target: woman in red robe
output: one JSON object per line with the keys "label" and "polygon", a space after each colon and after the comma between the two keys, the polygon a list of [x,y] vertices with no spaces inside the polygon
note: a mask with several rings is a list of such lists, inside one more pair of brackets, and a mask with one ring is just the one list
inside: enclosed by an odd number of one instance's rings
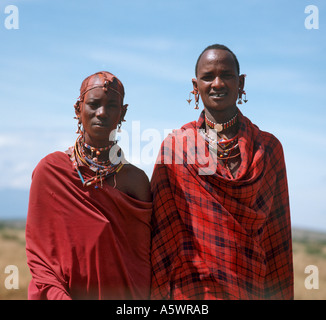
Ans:
{"label": "woman in red robe", "polygon": [[54,152],[42,159],[33,172],[26,228],[26,248],[28,263],[32,276],[28,291],[28,299],[149,299],[151,269],[150,264],[150,225],[152,206],[149,180],[144,172],[126,161],[114,138],[116,127],[120,128],[128,106],[123,104],[124,90],[122,83],[110,72],[99,72],[86,78],[81,85],[80,96],[75,106],[79,135],[74,146],[69,148],[66,152]]}
{"label": "woman in red robe", "polygon": [[205,49],[198,59],[196,67],[196,77],[193,81],[196,107],[201,96],[204,107],[198,121],[190,122],[168,136],[163,143],[151,181],[153,197],[152,270],[153,271],[151,299],[293,299],[293,270],[290,213],[285,161],[281,144],[272,134],[262,131],[240,112],[236,104],[246,100],[244,89],[245,76],[240,74],[238,60],[231,50],[221,45],[214,45]]}

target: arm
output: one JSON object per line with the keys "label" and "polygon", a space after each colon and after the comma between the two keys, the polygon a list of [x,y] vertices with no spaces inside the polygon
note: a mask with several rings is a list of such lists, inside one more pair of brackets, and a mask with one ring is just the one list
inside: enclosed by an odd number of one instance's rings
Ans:
{"label": "arm", "polygon": [[157,164],[154,169],[151,184],[153,195],[152,237],[151,261],[152,265],[152,280],[151,299],[170,299],[172,275],[174,262],[177,257],[178,248],[175,237],[180,227],[177,222],[178,212],[175,204],[174,195],[171,189],[167,167],[162,164]]}
{"label": "arm", "polygon": [[31,300],[72,300],[70,296],[68,295],[66,291],[53,285],[39,284],[37,284],[35,280],[32,278],[28,288],[28,299]]}
{"label": "arm", "polygon": [[55,199],[51,193],[53,180],[49,179],[49,175],[46,162],[42,160],[33,173],[26,226],[26,246],[27,262],[31,272],[32,276],[28,291],[28,298],[35,300],[70,299],[67,289],[67,285],[62,274],[58,255],[60,250],[56,241],[60,236],[59,232],[61,221],[57,221],[55,209],[58,205]]}
{"label": "arm", "polygon": [[146,202],[152,202],[152,196],[149,179],[144,171],[131,164],[127,164],[117,175],[116,179],[117,183],[119,189],[135,199]]}

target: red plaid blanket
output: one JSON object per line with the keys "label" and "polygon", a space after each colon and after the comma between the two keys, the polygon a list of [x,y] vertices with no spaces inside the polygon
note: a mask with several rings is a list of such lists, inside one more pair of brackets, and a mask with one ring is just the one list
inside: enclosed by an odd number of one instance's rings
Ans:
{"label": "red plaid blanket", "polygon": [[[169,135],[162,144],[161,151],[155,166],[151,182],[152,186],[154,205],[152,240],[152,299],[293,299],[293,274],[291,229],[286,171],[282,145],[273,135],[260,130],[239,112],[239,146],[241,154],[241,165],[234,179],[229,178],[223,166],[218,162],[214,162],[207,146],[203,153],[204,139],[197,131],[204,126],[204,110],[198,121],[191,122]],[[210,163],[211,174],[199,172],[209,166],[205,162]]]}

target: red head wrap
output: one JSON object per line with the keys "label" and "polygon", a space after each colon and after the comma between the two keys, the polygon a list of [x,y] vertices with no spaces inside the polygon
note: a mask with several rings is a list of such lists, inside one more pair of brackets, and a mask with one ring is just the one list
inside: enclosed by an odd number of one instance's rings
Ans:
{"label": "red head wrap", "polygon": [[[101,71],[93,74],[89,76],[82,82],[80,90],[80,97],[79,95],[76,105],[75,103],[75,107],[77,110],[80,101],[83,101],[84,97],[85,94],[92,89],[97,88],[103,88],[104,91],[110,90],[114,91],[120,95],[123,102],[125,92],[124,91],[124,87],[120,80],[115,76],[109,72],[105,71]],[[99,83],[94,81],[94,79],[100,78],[102,83],[100,85]],[[126,105],[122,107],[127,107],[127,105]]]}

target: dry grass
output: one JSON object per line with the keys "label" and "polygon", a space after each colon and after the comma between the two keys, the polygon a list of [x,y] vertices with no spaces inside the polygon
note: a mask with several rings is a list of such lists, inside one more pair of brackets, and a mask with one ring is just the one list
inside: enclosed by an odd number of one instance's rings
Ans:
{"label": "dry grass", "polygon": [[[6,299],[7,300],[23,300],[27,299],[27,290],[28,284],[30,280],[30,273],[26,263],[25,242],[25,234],[23,226],[7,226],[3,224],[0,224],[0,300]],[[10,275],[5,273],[5,268],[9,265],[14,265],[18,267],[19,273],[19,289],[11,289],[9,290],[5,288],[5,279]]]}
{"label": "dry grass", "polygon": [[[326,300],[326,233],[321,233],[309,232],[302,230],[294,230],[293,235],[294,274],[295,284],[295,300]],[[305,289],[305,280],[310,274],[305,272],[305,268],[310,265],[317,266],[319,274],[318,280],[319,284],[319,289]]]}
{"label": "dry grass", "polygon": [[[294,230],[293,235],[294,265],[295,291],[295,300],[326,300],[326,234],[310,232],[302,230]],[[31,277],[26,262],[25,246],[24,223],[16,225],[0,222],[0,300],[23,300],[27,299],[27,288]],[[18,267],[19,273],[19,289],[6,289],[4,284],[5,280],[8,275],[4,271],[7,265],[14,265]],[[319,273],[319,289],[313,289],[309,290],[305,288],[305,279],[310,275],[305,273],[305,268],[309,265],[313,265],[318,267]]]}

